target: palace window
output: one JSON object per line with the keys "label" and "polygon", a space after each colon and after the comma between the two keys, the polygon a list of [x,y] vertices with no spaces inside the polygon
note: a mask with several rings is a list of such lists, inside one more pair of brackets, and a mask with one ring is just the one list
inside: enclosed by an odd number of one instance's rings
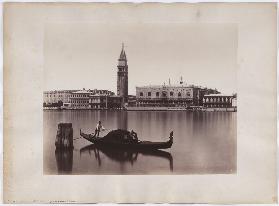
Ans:
{"label": "palace window", "polygon": [[148,92],[148,96],[151,96],[151,92]]}
{"label": "palace window", "polygon": [[159,97],[159,92],[156,92],[156,97]]}
{"label": "palace window", "polygon": [[179,97],[181,97],[181,93],[179,91],[178,96]]}
{"label": "palace window", "polygon": [[140,92],[140,96],[143,96],[143,92]]}
{"label": "palace window", "polygon": [[173,92],[170,92],[170,96],[173,96]]}

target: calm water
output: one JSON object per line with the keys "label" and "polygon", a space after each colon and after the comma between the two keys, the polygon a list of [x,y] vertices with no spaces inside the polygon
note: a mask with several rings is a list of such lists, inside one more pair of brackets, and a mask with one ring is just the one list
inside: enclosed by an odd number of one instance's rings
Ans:
{"label": "calm water", "polygon": [[[223,112],[197,112],[175,111],[158,111],[154,112],[138,111],[84,111],[44,111],[44,173],[47,174],[193,174],[236,173],[236,129],[237,113]],[[170,131],[174,130],[174,145],[169,149],[155,152],[143,153],[138,153],[115,151],[101,151],[97,149],[89,142],[79,137],[79,128],[86,132],[93,132],[98,120],[101,120],[104,126],[108,131],[102,132],[100,136],[104,135],[110,130],[119,128],[136,131],[140,140],[160,141],[164,141],[168,140]],[[57,124],[61,122],[70,122],[73,124],[74,136],[74,150],[66,151],[55,151],[55,140],[57,129]]]}

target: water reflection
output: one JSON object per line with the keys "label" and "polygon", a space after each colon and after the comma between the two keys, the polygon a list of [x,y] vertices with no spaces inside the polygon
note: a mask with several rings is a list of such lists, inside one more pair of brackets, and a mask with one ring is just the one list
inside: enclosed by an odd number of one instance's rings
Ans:
{"label": "water reflection", "polygon": [[73,149],[56,149],[55,152],[56,161],[57,165],[58,173],[70,173],[72,172],[73,162]]}
{"label": "water reflection", "polygon": [[159,150],[142,150],[138,151],[132,150],[123,150],[107,148],[97,147],[96,145],[92,144],[91,144],[80,149],[80,155],[81,157],[83,153],[87,153],[91,156],[93,152],[96,160],[97,160],[99,166],[100,168],[102,164],[100,156],[100,153],[108,157],[110,160],[118,162],[121,164],[128,162],[132,165],[136,162],[139,154],[140,154],[147,157],[147,156],[154,157],[159,157],[168,161],[169,165],[170,171],[173,171],[173,159],[172,155],[168,152]]}
{"label": "water reflection", "polygon": [[117,127],[118,129],[122,129],[127,130],[128,126],[127,112],[122,112],[118,115],[117,116]]}
{"label": "water reflection", "polygon": [[[43,140],[44,156],[44,174],[70,173],[73,174],[159,174],[229,174],[236,173],[237,169],[237,113],[223,112],[208,112],[154,111],[103,111],[99,110],[93,111],[78,110],[68,111],[44,111],[44,136]],[[79,131],[80,127],[85,133],[93,133],[97,123],[100,119],[107,130],[104,131],[99,135],[104,136],[111,130],[120,128],[129,130],[133,130],[137,133],[140,140],[144,140],[158,142],[167,141],[170,131],[174,131],[174,143],[169,150],[149,153],[147,152],[132,152],[108,151],[95,148],[95,153],[93,147],[89,147],[89,151],[85,149],[89,142],[80,137]],[[56,151],[54,146],[57,129],[57,124],[61,122],[72,122],[73,128],[74,146],[76,149],[72,151]],[[80,148],[82,153],[82,159],[80,156]],[[91,156],[87,153],[91,152]]]}

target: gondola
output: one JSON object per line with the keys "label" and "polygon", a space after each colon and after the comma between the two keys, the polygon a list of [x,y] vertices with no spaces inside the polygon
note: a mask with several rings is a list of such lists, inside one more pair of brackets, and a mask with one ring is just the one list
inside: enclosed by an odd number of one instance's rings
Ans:
{"label": "gondola", "polygon": [[110,148],[130,149],[139,150],[151,150],[166,149],[171,147],[173,143],[173,131],[170,133],[169,140],[165,142],[158,142],[144,141],[140,141],[131,137],[131,133],[128,131],[119,129],[117,130],[113,130],[103,137],[96,137],[94,136],[95,135],[83,133],[80,129],[80,136],[89,141],[97,146],[101,147]]}

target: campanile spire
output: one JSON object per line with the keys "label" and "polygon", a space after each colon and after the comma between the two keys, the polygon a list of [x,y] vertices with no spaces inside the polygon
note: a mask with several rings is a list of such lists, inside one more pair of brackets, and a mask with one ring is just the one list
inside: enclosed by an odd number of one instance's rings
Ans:
{"label": "campanile spire", "polygon": [[122,49],[120,54],[119,61],[122,60],[127,60],[126,57],[126,55],[124,47],[124,43],[122,43]]}

